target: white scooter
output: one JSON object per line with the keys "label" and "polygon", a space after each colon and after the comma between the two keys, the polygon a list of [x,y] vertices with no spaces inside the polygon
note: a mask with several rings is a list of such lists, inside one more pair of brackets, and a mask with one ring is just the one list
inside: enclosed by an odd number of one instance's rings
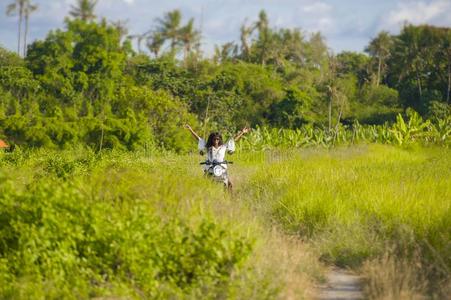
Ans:
{"label": "white scooter", "polygon": [[208,160],[204,162],[199,163],[202,165],[206,165],[208,167],[206,168],[205,169],[205,174],[211,177],[214,181],[219,182],[223,182],[226,187],[228,186],[228,181],[229,181],[228,177],[227,168],[223,167],[225,166],[223,165],[232,164],[234,163],[230,161],[225,161],[219,162],[215,160],[213,161],[208,161]]}

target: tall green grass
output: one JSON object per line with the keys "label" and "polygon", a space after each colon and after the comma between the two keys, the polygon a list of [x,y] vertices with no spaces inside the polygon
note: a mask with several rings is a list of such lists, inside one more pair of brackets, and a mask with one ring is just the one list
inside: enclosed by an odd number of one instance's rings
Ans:
{"label": "tall green grass", "polygon": [[[379,299],[387,295],[379,290],[390,290],[394,298],[410,289],[418,289],[407,295],[433,293],[433,288],[442,292],[449,281],[451,236],[451,150],[447,148],[423,148],[414,144],[404,148],[375,144],[337,148],[277,149],[257,152],[243,151],[236,154],[229,172],[236,187],[232,195],[202,176],[198,156],[109,151],[98,153],[82,148],[65,151],[29,150],[0,153],[0,299],[83,299],[99,297],[153,298],[262,299],[311,297],[313,282],[321,279],[322,269],[318,260],[347,267],[361,267],[370,280],[368,293]],[[289,238],[279,232],[279,228],[295,237]],[[406,272],[405,277],[395,271],[398,267]]]}
{"label": "tall green grass", "polygon": [[189,157],[150,158],[136,153],[106,152],[98,155],[88,150],[57,152],[40,150],[36,151],[16,152],[2,155],[0,162],[0,299],[84,299],[108,296],[132,298],[238,298],[242,295],[254,295],[258,298],[274,298],[280,288],[280,283],[271,279],[269,267],[257,272],[252,259],[258,251],[258,226],[245,218],[238,222],[232,217],[240,215],[228,209],[229,216],[221,215],[215,206],[219,204],[224,208],[230,205],[230,199],[223,189],[199,176],[196,161]]}
{"label": "tall green grass", "polygon": [[451,150],[443,148],[400,148],[378,145],[365,146],[327,150],[310,150],[282,152],[274,157],[274,152],[267,153],[265,165],[249,181],[248,186],[253,192],[254,205],[261,207],[266,215],[282,225],[290,232],[295,233],[317,246],[320,250],[323,260],[342,266],[360,266],[364,261],[381,256],[390,249],[400,257],[417,257],[422,265],[421,271],[430,275],[430,280],[438,282],[449,281],[451,264]]}

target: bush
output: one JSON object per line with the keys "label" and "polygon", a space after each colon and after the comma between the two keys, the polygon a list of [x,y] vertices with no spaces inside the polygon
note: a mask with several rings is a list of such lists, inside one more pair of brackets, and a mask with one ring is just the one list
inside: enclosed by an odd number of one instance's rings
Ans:
{"label": "bush", "polygon": [[[232,281],[232,273],[240,270],[252,251],[252,241],[234,233],[227,226],[206,215],[194,223],[187,215],[169,214],[159,214],[157,204],[175,208],[174,194],[165,194],[167,182],[161,182],[161,174],[155,174],[151,177],[152,191],[146,198],[139,198],[143,191],[135,190],[137,181],[132,174],[140,174],[136,170],[132,173],[122,173],[128,162],[118,154],[105,156],[105,160],[94,162],[91,152],[78,157],[41,152],[25,159],[34,170],[43,170],[33,175],[33,183],[21,186],[0,172],[0,299],[30,298],[35,299],[74,299],[113,295],[137,298],[156,298],[181,297],[185,295],[201,295],[207,291],[215,298],[215,293],[227,293],[226,288],[221,291],[218,287],[225,287]],[[123,185],[119,182],[133,180],[135,185]],[[193,181],[185,186],[196,185]],[[22,172],[28,170],[22,165]],[[166,178],[176,178],[171,174]]]}
{"label": "bush", "polygon": [[451,105],[443,102],[435,101],[431,101],[429,104],[428,113],[428,117],[431,119],[444,119],[450,116],[451,116]]}

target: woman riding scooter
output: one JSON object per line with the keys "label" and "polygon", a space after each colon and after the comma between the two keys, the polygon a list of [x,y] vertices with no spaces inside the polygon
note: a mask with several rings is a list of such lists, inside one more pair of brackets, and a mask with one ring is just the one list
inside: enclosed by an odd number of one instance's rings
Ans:
{"label": "woman riding scooter", "polygon": [[235,150],[235,142],[239,140],[242,136],[250,131],[251,128],[245,127],[234,137],[230,139],[224,144],[221,133],[215,132],[211,133],[206,141],[199,136],[187,123],[184,127],[188,129],[192,135],[198,142],[198,149],[200,154],[203,155],[206,151],[207,155],[206,161],[204,164],[204,170],[205,174],[213,176],[220,179],[230,191],[232,188],[232,183],[229,178],[227,172],[227,163],[225,160],[225,154],[227,153],[232,154]]}

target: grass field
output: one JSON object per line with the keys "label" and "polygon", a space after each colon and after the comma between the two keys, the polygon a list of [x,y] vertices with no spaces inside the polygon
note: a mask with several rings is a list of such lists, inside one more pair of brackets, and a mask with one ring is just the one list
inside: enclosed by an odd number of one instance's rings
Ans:
{"label": "grass field", "polygon": [[32,299],[91,298],[106,296],[122,296],[134,298],[163,298],[293,299],[314,297],[314,283],[322,280],[325,266],[332,264],[352,268],[366,276],[365,293],[372,299],[407,299],[424,296],[439,298],[449,292],[451,260],[451,150],[444,148],[401,148],[377,145],[363,145],[329,150],[317,148],[246,153],[236,153],[230,172],[236,188],[232,194],[225,192],[222,187],[202,177],[198,156],[151,155],[143,153],[104,152],[100,155],[86,150],[49,151],[39,150],[0,154],[0,299]]}
{"label": "grass field", "polygon": [[[375,298],[408,298],[421,295],[444,296],[440,293],[449,289],[451,258],[451,151],[438,148],[423,149],[419,148],[404,149],[375,145],[348,148],[340,148],[329,151],[317,149],[282,153],[269,153],[266,157],[265,168],[257,171],[248,183],[253,191],[252,201],[265,215],[279,223],[288,231],[299,236],[319,250],[321,260],[338,266],[360,268],[368,280],[367,292]],[[386,264],[394,264],[392,274],[381,274],[388,271]]]}

